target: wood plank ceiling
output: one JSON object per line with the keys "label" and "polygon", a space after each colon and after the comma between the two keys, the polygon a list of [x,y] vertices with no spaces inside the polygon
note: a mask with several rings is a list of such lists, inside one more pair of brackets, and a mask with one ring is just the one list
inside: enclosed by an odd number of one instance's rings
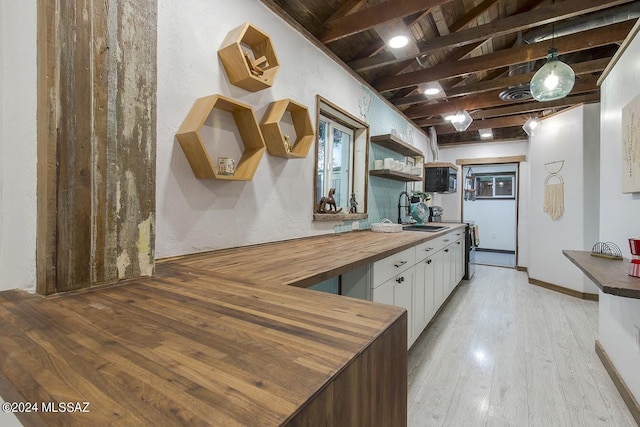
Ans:
{"label": "wood plank ceiling", "polygon": [[[496,140],[527,139],[522,126],[528,118],[545,116],[582,103],[599,102],[599,91],[596,81],[640,15],[640,1],[610,0],[306,0],[261,0],[323,45],[425,131],[433,125],[437,133],[439,145]],[[546,55],[552,44],[559,50],[559,59],[570,65],[576,73],[576,83],[571,93],[564,99],[548,102],[537,102],[529,95],[528,84],[536,70],[546,63]],[[462,109],[467,110],[474,120],[466,131],[458,132],[442,117]],[[393,50],[387,46],[388,39],[399,32],[411,36],[408,47]],[[423,93],[425,88],[434,85],[443,89],[439,95],[428,96]],[[492,129],[493,138],[481,139],[479,129]]]}

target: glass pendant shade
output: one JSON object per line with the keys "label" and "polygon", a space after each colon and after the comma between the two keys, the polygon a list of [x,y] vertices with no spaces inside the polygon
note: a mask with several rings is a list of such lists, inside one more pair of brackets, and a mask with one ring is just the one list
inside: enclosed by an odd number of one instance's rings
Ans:
{"label": "glass pendant shade", "polygon": [[466,110],[459,110],[455,115],[451,116],[450,121],[451,123],[457,131],[465,131],[469,127],[473,120],[473,119]]}
{"label": "glass pendant shade", "polygon": [[563,98],[569,94],[573,87],[575,82],[575,74],[571,67],[558,59],[557,48],[551,48],[548,52],[546,64],[536,72],[530,83],[530,90],[534,99],[541,102],[555,100]]}
{"label": "glass pendant shade", "polygon": [[526,135],[532,136],[534,133],[535,129],[539,126],[541,122],[540,121],[537,117],[530,117],[525,123],[522,128],[528,134]]}

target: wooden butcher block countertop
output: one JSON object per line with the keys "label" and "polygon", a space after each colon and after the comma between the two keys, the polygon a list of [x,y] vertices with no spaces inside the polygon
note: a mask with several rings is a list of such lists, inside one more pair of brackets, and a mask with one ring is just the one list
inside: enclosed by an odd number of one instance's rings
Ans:
{"label": "wooden butcher block countertop", "polygon": [[629,260],[614,260],[592,256],[590,252],[586,251],[563,250],[563,254],[573,263],[585,273],[604,293],[622,297],[640,299],[640,278],[628,276]]}
{"label": "wooden butcher block countertop", "polygon": [[[370,417],[385,416],[406,425],[406,312],[400,308],[283,285],[305,286],[435,237],[442,233],[406,232],[390,235],[362,231],[302,239],[213,252],[158,262],[155,276],[44,298],[17,290],[0,292],[0,395],[7,401],[37,405],[39,412],[16,414],[25,425],[103,426],[182,425],[254,425],[265,426],[305,424],[300,409],[311,406],[338,376],[348,371],[355,379],[371,360],[384,360],[384,368],[375,374],[388,381],[385,399],[405,399],[404,413],[375,414],[377,402],[370,402]],[[356,395],[331,396],[352,405],[360,394]],[[75,412],[50,411],[62,403],[71,404]],[[371,425],[375,421],[363,415],[350,424]],[[368,381],[361,385],[364,397],[375,384]],[[363,357],[372,347],[381,350],[370,359]],[[315,406],[318,411],[325,412],[328,399]],[[349,370],[359,358],[364,363]]]}
{"label": "wooden butcher block countertop", "polygon": [[429,223],[433,225],[442,225],[449,228],[438,232],[406,231],[398,233],[377,233],[369,231],[351,232],[317,236],[245,247],[241,247],[187,256],[161,262],[177,262],[186,266],[236,280],[245,280],[264,283],[277,283],[301,287],[307,287],[364,265],[381,259],[422,242],[465,227],[465,224],[447,223]]}

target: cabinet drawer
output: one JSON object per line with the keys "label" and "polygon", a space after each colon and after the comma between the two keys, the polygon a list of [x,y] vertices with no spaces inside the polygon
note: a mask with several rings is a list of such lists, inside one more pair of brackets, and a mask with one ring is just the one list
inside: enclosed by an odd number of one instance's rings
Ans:
{"label": "cabinet drawer", "polygon": [[399,252],[381,260],[377,261],[373,264],[373,288],[377,287],[396,275],[404,271],[415,264],[415,247],[413,247],[400,252]]}
{"label": "cabinet drawer", "polygon": [[454,242],[460,239],[463,239],[465,235],[465,230],[464,228],[460,228],[448,233],[452,235],[451,240],[453,242]]}
{"label": "cabinet drawer", "polygon": [[420,261],[440,250],[453,242],[453,233],[451,232],[444,235],[428,241],[419,244],[414,247],[416,252],[415,256],[416,261]]}

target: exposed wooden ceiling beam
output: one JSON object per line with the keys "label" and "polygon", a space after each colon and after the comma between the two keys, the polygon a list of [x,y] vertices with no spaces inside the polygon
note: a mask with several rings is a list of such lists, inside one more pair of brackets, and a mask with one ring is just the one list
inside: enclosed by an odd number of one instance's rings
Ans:
{"label": "exposed wooden ceiling beam", "polygon": [[489,38],[510,34],[536,27],[545,25],[589,13],[626,3],[633,0],[569,0],[553,4],[525,13],[511,16],[485,24],[418,43],[418,47],[421,54],[427,53],[444,48],[458,47]]}
{"label": "exposed wooden ceiling beam", "polygon": [[[633,0],[569,0],[564,2],[522,13],[518,10],[514,15],[475,27],[460,31],[454,31],[463,27],[456,24],[452,27],[451,33],[422,42],[417,44],[421,56],[439,49],[457,47],[489,39],[489,38],[507,34],[511,34],[526,29],[544,25],[587,13],[608,8],[632,1]],[[379,54],[368,58],[350,62],[349,66],[357,71],[371,70],[398,61],[393,55]],[[474,12],[479,6],[467,14],[475,13],[480,14],[485,11],[481,9]],[[463,23],[471,17],[465,17],[458,22]]]}
{"label": "exposed wooden ceiling beam", "polygon": [[329,27],[319,39],[324,43],[328,43],[372,28],[376,26],[420,12],[433,8],[449,1],[450,0],[388,0],[379,4],[359,11],[335,20],[330,23]]}
{"label": "exposed wooden ceiling beam", "polygon": [[[512,101],[505,101],[498,97],[501,90],[486,92],[476,95],[460,98],[447,102],[442,102],[412,107],[406,110],[405,113],[409,118],[414,119],[464,110],[471,111],[473,110],[507,105],[519,102],[526,102],[529,100]],[[585,79],[577,80],[570,94],[578,94],[598,90],[597,83],[597,77],[592,76]]]}
{"label": "exposed wooden ceiling beam", "polygon": [[[404,60],[398,59],[390,52],[383,52],[375,55],[369,55],[366,57],[359,57],[359,59],[349,62],[349,66],[353,69],[359,72],[362,72],[387,65],[393,64]],[[470,22],[471,18],[475,19],[482,13],[486,11],[479,7],[473,8],[473,11],[476,15],[472,17],[471,12],[461,19],[453,24],[449,32],[456,31],[462,28]],[[481,45],[485,41],[479,41],[457,49],[453,49],[453,52],[466,52],[459,57],[462,57],[469,53]],[[490,2],[495,3],[496,0],[491,0]]]}
{"label": "exposed wooden ceiling beam", "polygon": [[476,6],[468,12],[460,19],[449,27],[450,33],[454,33],[460,30],[465,27],[483,13],[485,12],[492,6],[500,0],[484,0],[483,2]]}
{"label": "exposed wooden ceiling beam", "polygon": [[[383,77],[374,83],[374,87],[380,91],[393,90],[426,82],[483,71],[495,68],[517,64],[527,61],[545,58],[549,48],[549,42],[541,42],[532,44],[506,49],[489,54],[454,62],[443,63],[429,68],[395,76]],[[583,50],[623,41],[635,23],[636,19],[629,21],[623,22],[556,38],[555,45],[561,54]]]}
{"label": "exposed wooden ceiling beam", "polygon": [[[470,114],[475,120],[479,120],[511,115],[524,114],[553,109],[567,107],[578,104],[599,102],[600,98],[599,90],[594,92],[578,95],[571,95],[556,101],[542,102],[532,101],[491,109],[486,109]],[[444,124],[441,119],[418,119],[413,121],[417,126],[424,127]]]}
{"label": "exposed wooden ceiling beam", "polygon": [[[517,115],[513,116],[508,116],[484,120],[474,120],[466,131],[476,131],[482,129],[489,128],[494,129],[517,126],[521,126],[528,120],[529,116],[527,115]],[[437,135],[456,133],[456,129],[449,123],[447,124],[439,125],[435,126]]]}
{"label": "exposed wooden ceiling beam", "polygon": [[[465,96],[493,90],[504,89],[513,86],[528,83],[536,72],[522,74],[492,79],[494,80],[485,81],[470,85],[463,85],[458,87],[454,87],[446,91],[446,98]],[[611,59],[611,56],[606,58],[599,59],[578,63],[570,64],[572,68],[577,76],[599,72],[605,68]],[[399,98],[393,98],[389,100],[396,106],[400,106],[423,103],[429,101],[424,95],[420,94]]]}
{"label": "exposed wooden ceiling beam", "polygon": [[360,9],[366,4],[366,0],[347,0],[329,17],[325,23],[325,27],[332,22],[344,16],[352,14]]}
{"label": "exposed wooden ceiling beam", "polygon": [[510,106],[483,110],[471,115],[478,119],[505,116],[503,115],[522,114],[531,113],[535,112],[572,106],[583,103],[592,103],[600,101],[600,91],[594,91],[594,92],[569,96],[556,101],[540,102],[534,101],[512,105]]}
{"label": "exposed wooden ceiling beam", "polygon": [[528,139],[527,135],[522,128],[522,126],[513,126],[515,127],[501,128],[496,129],[493,133],[494,135],[492,140],[481,140],[477,131],[461,132],[454,133],[438,136],[438,145],[441,146],[478,143],[484,143],[498,141],[519,141]]}

